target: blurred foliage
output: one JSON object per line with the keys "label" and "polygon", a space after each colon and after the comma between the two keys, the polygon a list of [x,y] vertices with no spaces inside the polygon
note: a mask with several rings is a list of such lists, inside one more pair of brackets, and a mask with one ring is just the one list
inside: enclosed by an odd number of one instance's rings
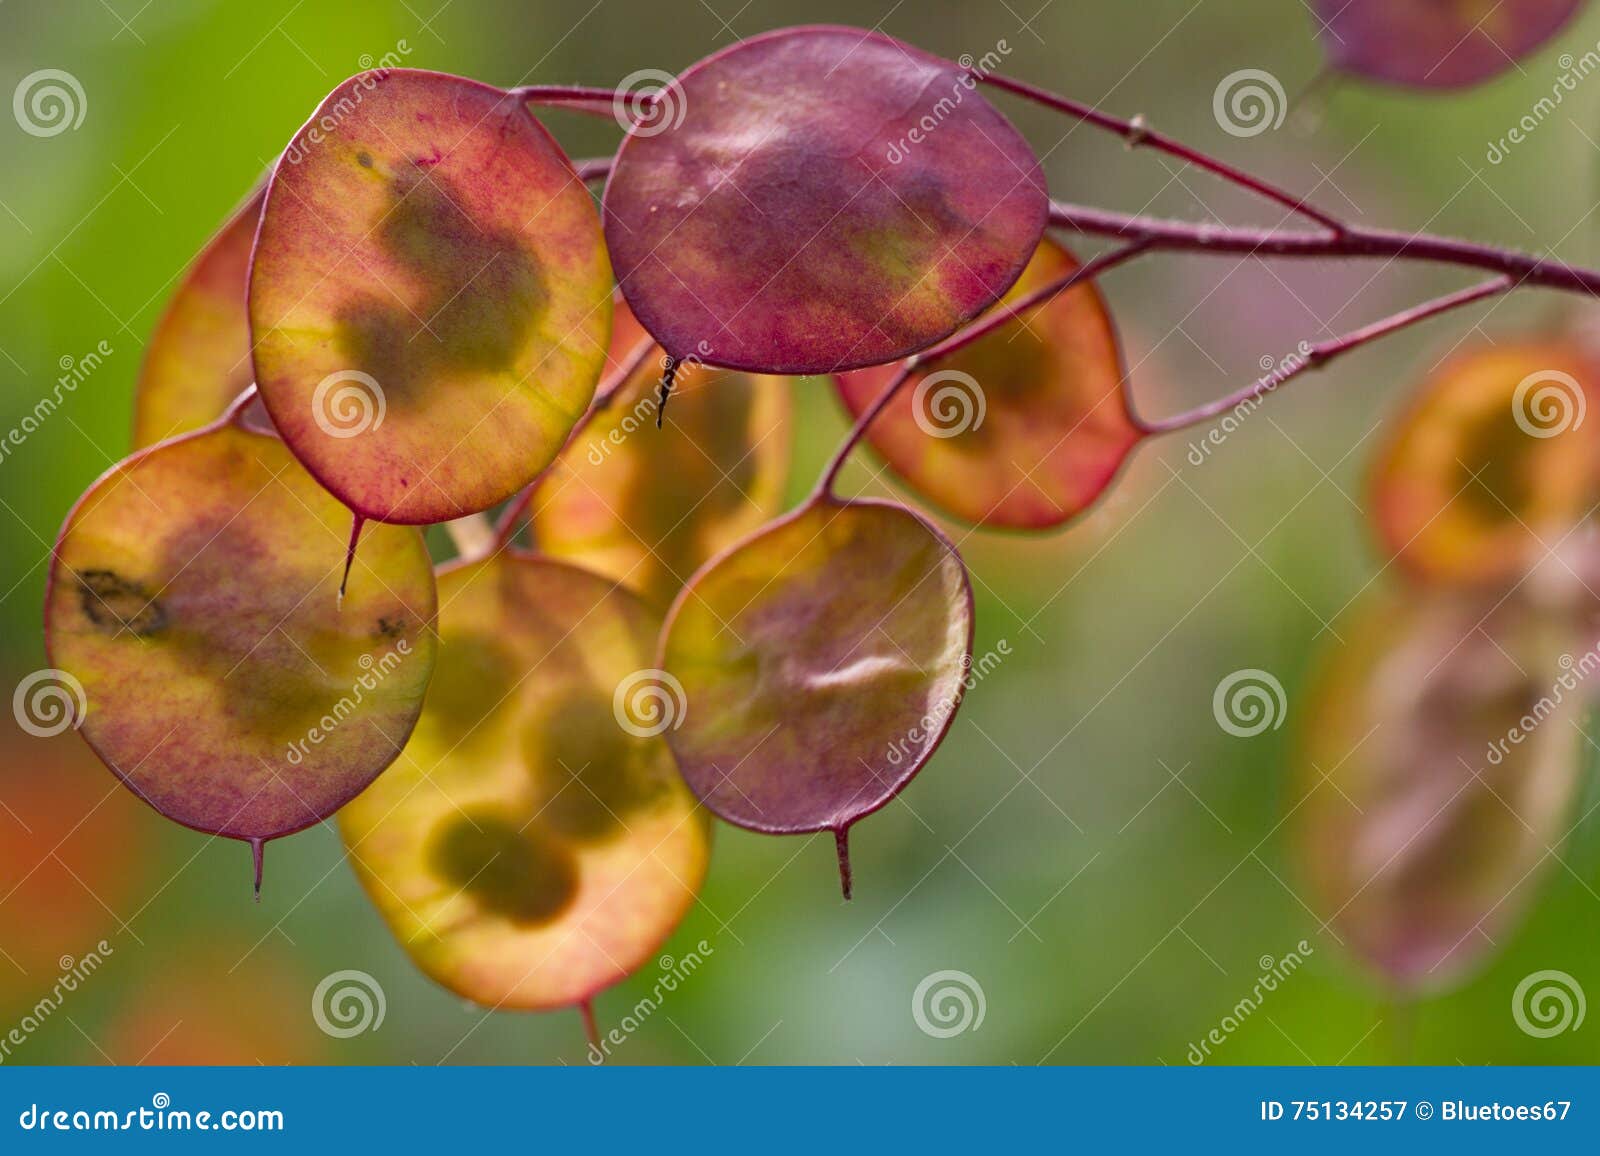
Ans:
{"label": "blurred foliage", "polygon": [[[1391,340],[1285,390],[1194,466],[1186,434],[1144,446],[1107,499],[1069,530],[1037,540],[951,528],[975,575],[980,656],[1005,639],[1011,654],[970,696],[945,746],[909,792],[855,834],[856,900],[839,902],[831,838],[775,839],[719,829],[708,887],[665,953],[679,958],[704,938],[707,961],[616,1053],[620,1062],[1184,1062],[1187,1051],[1256,983],[1260,962],[1310,942],[1308,962],[1212,1054],[1215,1063],[1595,1061],[1600,1025],[1541,1040],[1518,1030],[1508,1004],[1522,976],[1557,967],[1600,996],[1594,932],[1600,867],[1593,773],[1527,917],[1458,989],[1397,1008],[1318,927],[1287,843],[1288,758],[1314,651],[1338,644],[1358,594],[1380,576],[1363,509],[1362,471],[1409,389],[1467,333],[1465,314]],[[131,388],[147,336],[175,277],[323,95],[345,76],[404,45],[403,62],[497,82],[606,83],[643,68],[678,69],[740,35],[812,20],[869,24],[951,57],[1009,45],[1004,70],[1152,122],[1364,222],[1458,233],[1594,263],[1596,79],[1590,78],[1499,165],[1486,152],[1554,83],[1557,55],[1600,40],[1598,11],[1498,82],[1457,95],[1408,94],[1318,77],[1321,59],[1302,5],[1256,0],[1197,6],[1182,0],[1053,4],[1026,22],[1004,2],[728,1],[455,0],[451,3],[14,0],[0,8],[0,89],[43,67],[71,71],[89,101],[81,128],[46,140],[0,125],[0,430],[16,426],[63,370],[103,341],[113,350],[42,428],[0,460],[0,635],[7,687],[44,664],[39,625],[48,547],[73,498],[129,447]],[[248,850],[168,825],[119,788],[77,739],[5,735],[0,772],[0,1032],[52,988],[60,956],[80,958],[103,936],[114,953],[7,1061],[584,1062],[577,1015],[487,1015],[422,979],[362,896],[331,829],[316,829],[271,847],[262,903],[250,903]],[[1224,392],[1291,350],[1460,281],[1447,271],[1189,257],[1148,262],[1105,279],[1143,407],[1162,412]],[[1276,211],[1035,108],[1004,104],[1041,154],[1057,197],[1156,213],[1274,223]],[[1279,131],[1239,140],[1211,119],[1211,94],[1224,74],[1264,67],[1282,80],[1295,109]],[[318,979],[341,968],[369,971],[388,994],[382,1028],[347,1040],[317,1032],[309,1008]],[[1286,689],[1287,724],[1250,739],[1224,733],[1211,716],[1218,680],[1247,666],[1272,671]],[[918,981],[941,968],[970,972],[987,996],[982,1028],[943,1040],[918,1030],[910,1006]],[[791,497],[802,494],[845,423],[824,382],[796,388],[799,435]],[[1574,311],[1569,299],[1523,293],[1479,312],[1485,334],[1506,337]],[[546,119],[575,158],[608,152],[617,136],[611,123],[555,112]],[[602,1026],[617,1022],[655,982],[649,973],[596,1001]],[[865,456],[846,473],[847,486],[882,492]]]}

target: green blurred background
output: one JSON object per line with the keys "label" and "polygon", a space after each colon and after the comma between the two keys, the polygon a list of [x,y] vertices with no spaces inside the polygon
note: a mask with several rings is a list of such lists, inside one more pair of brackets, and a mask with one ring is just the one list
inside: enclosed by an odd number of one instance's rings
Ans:
{"label": "green blurred background", "polygon": [[[954,529],[977,582],[980,654],[1006,639],[1012,655],[970,695],[944,748],[902,799],[855,831],[857,899],[840,902],[828,837],[772,839],[720,827],[709,885],[663,954],[679,957],[706,939],[707,963],[615,1053],[624,1063],[1179,1063],[1254,985],[1262,957],[1281,958],[1305,937],[1315,952],[1212,1057],[1225,1063],[1591,1062],[1600,1056],[1600,1021],[1546,1040],[1516,1028],[1510,993],[1528,972],[1557,967],[1600,995],[1600,817],[1579,823],[1542,875],[1530,915],[1463,986],[1401,1008],[1316,928],[1280,818],[1305,672],[1378,568],[1361,509],[1365,465],[1406,387],[1473,329],[1500,336],[1574,316],[1568,299],[1528,292],[1395,338],[1287,389],[1196,468],[1183,437],[1142,447],[1110,497],[1069,531],[1035,540]],[[39,431],[0,461],[0,648],[6,688],[45,664],[39,625],[47,549],[73,498],[128,448],[131,390],[148,333],[185,262],[332,86],[383,55],[496,83],[610,83],[644,67],[675,71],[738,37],[797,22],[867,23],[951,58],[1009,45],[1004,70],[1154,123],[1366,223],[1440,230],[1600,264],[1594,220],[1600,79],[1589,78],[1504,164],[1490,165],[1486,147],[1551,89],[1558,53],[1596,45],[1600,11],[1500,80],[1462,95],[1411,95],[1323,79],[1311,16],[1283,0],[948,0],[418,0],[329,4],[268,0],[9,0],[0,7],[0,92],[42,67],[72,72],[88,98],[82,127],[44,140],[0,124],[0,429],[15,426],[72,360],[107,342],[114,352]],[[262,902],[250,902],[247,849],[170,826],[120,790],[73,734],[41,740],[7,729],[0,752],[0,1035],[51,988],[62,956],[80,958],[103,937],[113,950],[100,970],[6,1062],[585,1062],[577,1014],[484,1014],[420,977],[360,894],[331,829],[315,829],[271,846]],[[1461,274],[1367,263],[1338,266],[1163,257],[1107,277],[1144,410],[1161,413],[1232,389],[1293,348],[1463,282]],[[1055,196],[1133,211],[1275,224],[1272,209],[1037,109],[1001,101],[1041,152]],[[1210,701],[1219,679],[1245,666],[1271,670],[1286,687],[1288,726],[1245,740],[1219,730]],[[343,968],[371,973],[388,995],[382,1028],[347,1040],[318,1032],[309,1007],[318,980]],[[1265,68],[1284,84],[1292,112],[1279,130],[1237,139],[1212,118],[1212,93],[1225,74]],[[982,1027],[945,1039],[918,1030],[911,1003],[920,980],[945,968],[969,973],[985,993]],[[845,424],[825,382],[803,382],[794,496],[802,494]],[[606,154],[619,136],[611,123],[554,112],[546,120],[574,157]],[[648,974],[596,1000],[602,1028],[617,1021],[654,982]],[[1596,801],[1588,782],[1574,820]]]}

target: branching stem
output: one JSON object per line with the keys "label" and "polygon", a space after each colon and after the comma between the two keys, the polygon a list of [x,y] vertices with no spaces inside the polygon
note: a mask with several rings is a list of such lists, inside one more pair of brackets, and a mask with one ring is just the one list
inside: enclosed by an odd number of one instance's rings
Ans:
{"label": "branching stem", "polygon": [[[1151,128],[1141,117],[1123,118],[1017,79],[969,70],[970,79],[1051,108],[1123,139],[1129,147],[1149,148],[1213,174],[1316,225],[1316,229],[1254,228],[1166,219],[1051,201],[1048,220],[1052,227],[1119,239],[1124,243],[1049,284],[987,314],[955,334],[908,359],[850,429],[822,472],[814,497],[828,497],[848,456],[916,370],[952,353],[1048,301],[1072,286],[1146,253],[1184,251],[1269,258],[1344,259],[1355,258],[1427,262],[1488,271],[1495,277],[1425,302],[1325,342],[1307,343],[1247,387],[1182,413],[1154,420],[1133,419],[1146,434],[1160,434],[1199,424],[1271,392],[1293,378],[1361,346],[1445,312],[1531,284],[1600,298],[1600,272],[1542,256],[1431,234],[1377,229],[1345,222],[1299,196]],[[532,103],[569,104],[585,111],[611,112],[624,94],[609,89],[568,86],[531,86],[514,91]],[[531,493],[531,486],[509,508],[500,525],[499,543],[507,542]],[[577,163],[579,178],[589,181],[610,175],[611,160],[597,159]]]}
{"label": "branching stem", "polygon": [[1321,225],[1333,234],[1342,234],[1347,227],[1336,218],[1312,205],[1306,200],[1148,127],[1141,117],[1129,119],[1119,118],[1088,105],[1024,82],[989,73],[970,72],[974,79],[1072,116],[1083,122],[1120,136],[1131,147],[1149,147],[1200,168]]}
{"label": "branching stem", "polygon": [[1134,415],[1135,423],[1147,434],[1167,433],[1203,423],[1271,392],[1302,373],[1319,367],[1339,356],[1389,334],[1445,312],[1485,298],[1505,293],[1517,285],[1511,277],[1502,275],[1461,290],[1428,301],[1358,329],[1320,343],[1306,344],[1252,384],[1224,397],[1170,417],[1147,421]]}
{"label": "branching stem", "polygon": [[963,329],[904,361],[899,371],[860,416],[824,469],[814,493],[817,498],[829,496],[845,461],[871,425],[917,369],[952,354],[1047,302],[1075,285],[1139,256],[1149,248],[1144,242],[1136,241],[1098,256],[1014,301],[996,307]]}

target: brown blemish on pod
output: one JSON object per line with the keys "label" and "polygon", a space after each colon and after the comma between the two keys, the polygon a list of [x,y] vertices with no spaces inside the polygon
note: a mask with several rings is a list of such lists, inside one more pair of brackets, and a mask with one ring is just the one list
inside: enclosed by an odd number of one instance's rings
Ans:
{"label": "brown blemish on pod", "polygon": [[518,824],[496,813],[461,814],[436,827],[428,849],[428,861],[435,874],[477,901],[486,910],[522,927],[539,926],[555,920],[569,907],[577,891],[578,873],[572,855],[532,823]]}

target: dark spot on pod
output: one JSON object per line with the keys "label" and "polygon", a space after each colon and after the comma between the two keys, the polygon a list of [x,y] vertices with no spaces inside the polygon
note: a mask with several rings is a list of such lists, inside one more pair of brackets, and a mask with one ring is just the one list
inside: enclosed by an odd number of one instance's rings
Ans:
{"label": "dark spot on pod", "polygon": [[437,384],[467,374],[496,373],[513,367],[530,334],[548,310],[550,294],[543,265],[514,232],[489,228],[465,215],[459,206],[468,200],[444,175],[428,169],[442,157],[418,158],[392,182],[393,202],[372,222],[372,242],[423,286],[427,296],[411,308],[396,305],[391,295],[379,291],[351,299],[338,310],[336,341],[341,354],[381,383],[390,407],[422,404]]}
{"label": "dark spot on pod", "polygon": [[570,852],[532,825],[525,829],[498,814],[479,812],[455,817],[435,830],[428,849],[428,864],[434,873],[478,901],[486,910],[522,926],[537,926],[554,920],[569,906],[577,891],[577,867]]}
{"label": "dark spot on pod", "polygon": [[609,837],[624,825],[626,816],[646,809],[664,794],[668,784],[660,772],[666,754],[661,740],[639,739],[627,733],[618,724],[611,701],[598,695],[576,695],[554,705],[548,713],[532,722],[524,733],[524,757],[527,766],[539,768],[536,809],[543,821],[570,838],[593,841]]}
{"label": "dark spot on pod", "polygon": [[400,638],[405,634],[407,625],[404,616],[380,616],[377,621],[375,635],[379,638],[392,640]]}
{"label": "dark spot on pod", "polygon": [[373,164],[373,159],[368,151],[363,150],[357,153],[356,161],[362,167],[367,168],[371,168]]}
{"label": "dark spot on pod", "polygon": [[85,614],[94,625],[115,635],[125,631],[138,636],[146,636],[161,630],[166,624],[165,610],[142,584],[125,578],[110,570],[96,569],[81,572],[77,575],[81,604]]}
{"label": "dark spot on pod", "polygon": [[466,633],[448,636],[441,642],[434,674],[427,693],[427,711],[452,741],[467,743],[486,736],[488,732],[479,730],[481,724],[501,705],[512,705],[508,700],[515,688],[518,667],[512,655],[498,642],[484,634]]}

